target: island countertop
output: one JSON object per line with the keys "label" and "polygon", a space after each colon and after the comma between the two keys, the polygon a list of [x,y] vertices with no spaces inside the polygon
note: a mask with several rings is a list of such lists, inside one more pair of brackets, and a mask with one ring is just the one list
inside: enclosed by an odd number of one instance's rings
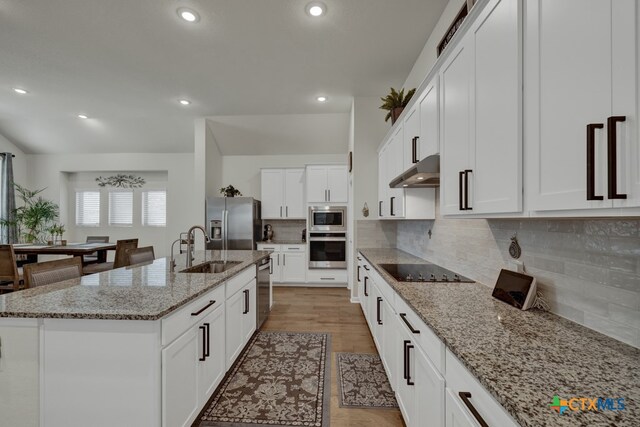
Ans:
{"label": "island countertop", "polygon": [[240,263],[221,273],[180,273],[186,264],[186,255],[175,256],[177,265],[175,274],[169,271],[169,258],[160,258],[149,264],[122,268],[69,280],[36,288],[29,289],[0,296],[0,318],[56,318],[79,319],[130,320],[158,320],[201,295],[213,289],[253,264],[269,257],[270,251],[231,250],[227,251],[208,250],[194,252],[193,265],[219,260],[240,261]]}
{"label": "island countertop", "polygon": [[[396,249],[358,249],[381,276],[433,331],[447,347],[522,426],[639,426],[640,420],[640,350],[551,313],[535,310],[523,311],[497,300],[491,296],[491,289],[481,284],[469,283],[431,283],[399,282],[381,268],[380,264],[427,263],[427,261]],[[549,409],[554,394],[564,399],[576,398],[624,398],[626,409],[621,411],[578,412],[568,411],[563,417]]]}

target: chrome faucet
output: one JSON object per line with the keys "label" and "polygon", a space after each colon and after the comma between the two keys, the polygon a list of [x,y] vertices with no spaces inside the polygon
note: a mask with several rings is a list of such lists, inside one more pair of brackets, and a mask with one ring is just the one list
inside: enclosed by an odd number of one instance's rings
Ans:
{"label": "chrome faucet", "polygon": [[192,247],[195,236],[193,233],[195,229],[200,229],[203,233],[206,242],[209,243],[210,239],[204,227],[199,225],[194,225],[188,230],[187,235],[187,253],[186,264],[187,268],[192,267],[193,259],[193,247]]}

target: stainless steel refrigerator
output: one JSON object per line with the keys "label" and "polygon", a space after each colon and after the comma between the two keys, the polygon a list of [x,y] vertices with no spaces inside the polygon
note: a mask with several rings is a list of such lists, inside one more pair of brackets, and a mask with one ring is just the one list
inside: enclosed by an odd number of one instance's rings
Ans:
{"label": "stainless steel refrigerator", "polygon": [[249,197],[216,197],[207,199],[206,204],[206,221],[211,239],[207,245],[207,249],[246,250],[255,250],[257,241],[262,240],[261,208],[261,202]]}

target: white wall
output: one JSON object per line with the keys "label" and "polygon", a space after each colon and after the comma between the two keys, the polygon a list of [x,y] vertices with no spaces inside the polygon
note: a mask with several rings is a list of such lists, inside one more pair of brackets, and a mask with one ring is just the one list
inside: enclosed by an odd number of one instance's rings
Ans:
{"label": "white wall", "polygon": [[[52,155],[31,155],[27,157],[29,168],[27,179],[31,188],[47,188],[42,195],[60,204],[61,212],[60,222],[67,224],[71,222],[72,217],[66,202],[69,198],[67,172],[107,172],[112,173],[120,171],[167,171],[167,226],[164,241],[155,248],[156,257],[168,255],[171,242],[177,238],[180,232],[186,231],[192,224],[203,224],[203,214],[202,205],[196,197],[194,177],[194,153],[181,153],[169,154],[127,153],[122,154],[74,154]],[[74,240],[77,236],[68,234],[68,240]],[[141,240],[140,245],[148,244]]]}
{"label": "white wall", "polygon": [[409,89],[418,87],[434,65],[437,59],[437,46],[441,40],[444,34],[451,24],[464,4],[466,0],[450,0],[445,8],[434,29],[406,79],[403,87]]}
{"label": "white wall", "polygon": [[240,190],[243,196],[252,197],[261,200],[261,191],[260,168],[274,168],[303,167],[308,164],[325,164],[339,163],[344,164],[347,159],[347,153],[339,154],[292,155],[227,156],[224,156],[222,162],[222,179],[224,187],[231,185]]}
{"label": "white wall", "polygon": [[23,185],[28,186],[27,177],[27,157],[23,151],[21,150],[2,135],[0,133],[0,152],[11,152],[16,156],[13,159],[14,181],[19,184]]}

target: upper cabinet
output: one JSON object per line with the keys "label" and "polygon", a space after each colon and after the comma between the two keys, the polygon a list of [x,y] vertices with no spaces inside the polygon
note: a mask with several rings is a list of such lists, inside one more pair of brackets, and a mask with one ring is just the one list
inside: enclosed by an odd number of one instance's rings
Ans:
{"label": "upper cabinet", "polygon": [[640,206],[640,151],[638,139],[638,91],[639,83],[637,26],[639,19],[638,2],[633,0],[531,0],[526,2],[527,35],[525,41],[525,126],[528,206],[531,211],[553,211]]}
{"label": "upper cabinet", "polygon": [[521,0],[492,0],[485,6],[462,39],[453,49],[440,68],[441,205],[441,213],[447,215],[514,213],[522,211],[522,110],[521,11]]}
{"label": "upper cabinet", "polygon": [[261,169],[261,183],[262,219],[305,219],[304,192],[304,169]]}
{"label": "upper cabinet", "polygon": [[348,203],[348,173],[347,166],[343,165],[313,165],[306,168],[307,203],[322,203],[326,202],[339,203]]}
{"label": "upper cabinet", "polygon": [[406,115],[403,124],[404,131],[403,156],[403,171],[408,169],[421,160],[431,155],[439,153],[438,91],[437,76],[428,84],[423,92],[415,95],[418,100],[409,111]]}

